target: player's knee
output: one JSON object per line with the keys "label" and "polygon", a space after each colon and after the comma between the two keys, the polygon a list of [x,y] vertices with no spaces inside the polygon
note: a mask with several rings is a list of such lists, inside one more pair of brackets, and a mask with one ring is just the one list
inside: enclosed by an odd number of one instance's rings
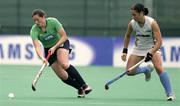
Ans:
{"label": "player's knee", "polygon": [[159,75],[164,71],[164,69],[160,67],[155,67],[156,71]]}
{"label": "player's knee", "polygon": [[67,63],[61,63],[61,65],[63,69],[67,69],[69,66],[69,64]]}
{"label": "player's knee", "polygon": [[132,76],[135,75],[131,72],[128,72],[127,74],[128,76]]}

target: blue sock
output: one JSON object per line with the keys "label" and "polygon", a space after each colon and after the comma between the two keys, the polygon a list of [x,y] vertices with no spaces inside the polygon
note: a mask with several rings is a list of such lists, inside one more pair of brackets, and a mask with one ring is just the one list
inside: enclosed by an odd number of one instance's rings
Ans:
{"label": "blue sock", "polygon": [[144,66],[146,67],[137,67],[135,71],[137,75],[138,74],[144,73],[150,70],[148,66]]}
{"label": "blue sock", "polygon": [[164,88],[167,95],[172,95],[172,89],[169,77],[167,72],[162,72],[159,76],[161,82]]}

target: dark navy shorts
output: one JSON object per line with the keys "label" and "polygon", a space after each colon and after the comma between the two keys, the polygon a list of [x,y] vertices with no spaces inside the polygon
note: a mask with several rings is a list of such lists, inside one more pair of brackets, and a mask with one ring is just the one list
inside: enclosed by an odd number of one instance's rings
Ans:
{"label": "dark navy shorts", "polygon": [[[69,50],[69,54],[71,52],[70,45],[70,44],[69,40],[66,40],[63,45],[64,46],[61,46],[55,50],[55,51],[50,57],[48,61],[49,62],[49,66],[51,66],[57,59],[57,51],[59,48],[63,48]],[[48,50],[51,48],[44,48],[45,52],[45,56],[46,58],[48,54]]]}

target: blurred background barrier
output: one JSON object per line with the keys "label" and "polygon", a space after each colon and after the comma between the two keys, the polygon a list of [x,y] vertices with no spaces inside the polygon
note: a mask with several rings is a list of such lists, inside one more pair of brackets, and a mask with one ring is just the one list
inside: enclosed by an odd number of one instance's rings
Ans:
{"label": "blurred background barrier", "polygon": [[159,24],[161,28],[162,34],[165,36],[179,36],[180,32],[180,16],[179,12],[180,8],[180,0],[52,0],[54,1],[46,0],[0,0],[0,34],[28,34],[33,23],[31,17],[31,13],[33,9],[40,8],[45,10],[48,16],[52,16],[58,18],[64,27],[67,31],[68,35],[89,36],[123,36],[126,30],[127,25],[131,18],[130,8],[132,4],[140,2],[144,4],[150,11],[149,15],[155,18]]}
{"label": "blurred background barrier", "polygon": [[[122,45],[123,41],[123,37],[70,37],[71,47],[73,49],[71,54],[70,55],[70,62],[75,65],[80,66],[98,65],[101,66],[118,66],[124,67],[126,63],[121,60]],[[0,64],[15,64],[28,65],[26,64],[33,65],[37,65],[42,64],[40,60],[36,54],[33,47],[32,42],[30,37],[25,35],[24,36],[12,35],[14,36],[11,35],[7,36],[0,36]],[[164,43],[161,49],[164,63],[165,68],[166,67],[180,67],[179,63],[180,61],[180,38],[164,38]],[[129,49],[131,53],[131,49],[134,42],[133,38],[130,43],[129,48]]]}
{"label": "blurred background barrier", "polygon": [[71,42],[71,46],[74,51],[70,54],[70,59],[73,64],[82,66],[93,65],[101,65],[120,66],[124,66],[125,63],[120,60],[122,48],[122,40],[127,27],[128,22],[131,20],[131,16],[130,9],[133,3],[141,3],[145,5],[149,10],[149,15],[155,18],[160,26],[162,32],[162,36],[165,37],[162,49],[162,56],[166,66],[175,67],[179,67],[178,63],[180,59],[180,46],[179,42],[180,26],[180,15],[178,10],[180,10],[180,0],[173,0],[169,1],[165,0],[52,0],[54,1],[46,0],[0,0],[0,64],[40,64],[41,62],[38,58],[34,51],[33,47],[32,42],[29,36],[30,29],[33,24],[32,18],[31,14],[34,9],[40,8],[46,11],[48,17],[52,16],[57,18],[63,25],[67,33],[70,37]]}

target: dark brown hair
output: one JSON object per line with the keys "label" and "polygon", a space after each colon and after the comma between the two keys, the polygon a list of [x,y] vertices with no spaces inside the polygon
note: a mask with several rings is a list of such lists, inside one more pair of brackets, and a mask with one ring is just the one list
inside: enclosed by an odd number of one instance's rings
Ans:
{"label": "dark brown hair", "polygon": [[145,16],[146,15],[149,13],[148,8],[145,8],[143,4],[138,3],[134,5],[131,7],[131,10],[136,10],[138,13],[143,12]]}
{"label": "dark brown hair", "polygon": [[39,17],[47,16],[46,15],[46,14],[44,10],[40,9],[37,9],[33,10],[32,14],[32,18],[34,15],[39,15]]}

